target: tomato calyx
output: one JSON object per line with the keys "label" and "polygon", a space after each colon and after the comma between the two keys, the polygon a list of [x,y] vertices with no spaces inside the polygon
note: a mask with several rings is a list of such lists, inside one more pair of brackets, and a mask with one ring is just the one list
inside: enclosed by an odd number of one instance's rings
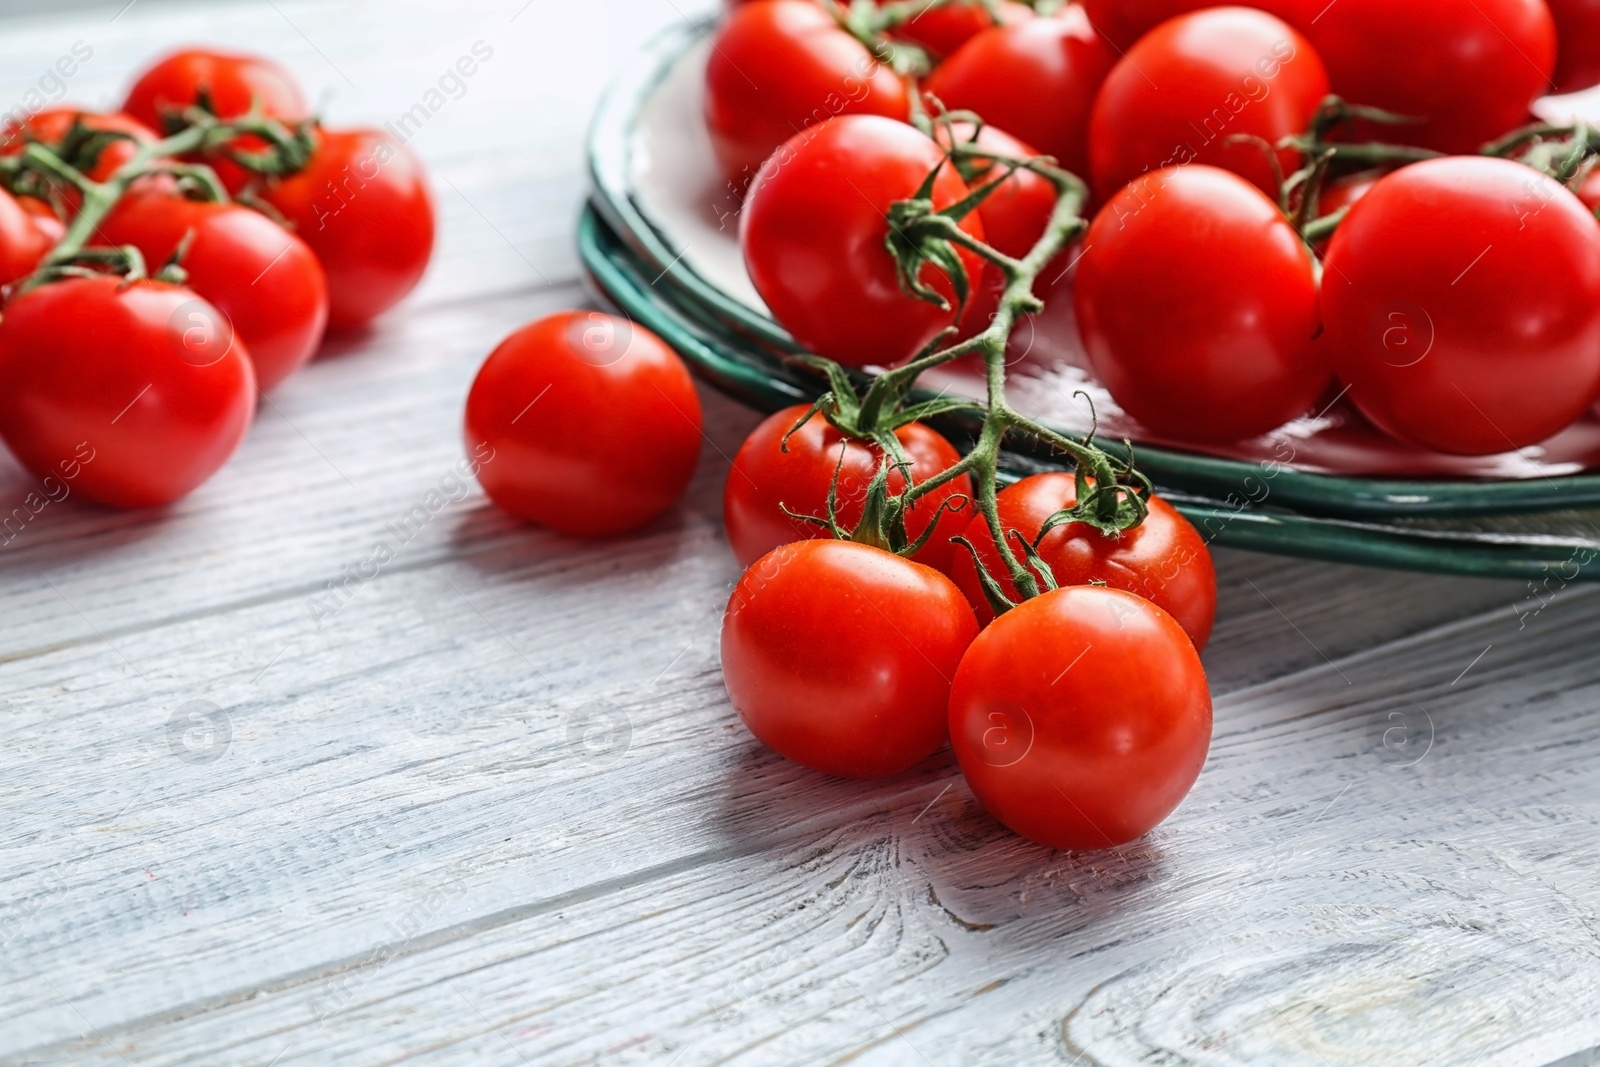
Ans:
{"label": "tomato calyx", "polygon": [[841,441],[839,466],[829,487],[826,516],[799,514],[780,504],[788,518],[824,528],[837,539],[857,542],[909,557],[917,555],[932,540],[943,512],[963,510],[971,500],[960,492],[942,500],[921,535],[912,540],[906,526],[913,498],[889,492],[891,474],[898,471],[907,491],[913,484],[913,463],[897,431],[908,425],[959,410],[975,411],[979,406],[963,398],[939,397],[907,404],[903,394],[886,404],[886,395],[869,387],[870,406],[857,395],[856,386],[842,365],[815,355],[792,356],[794,361],[824,374],[830,385],[787,430],[780,441],[780,450],[787,453],[789,440],[817,414],[844,437],[874,444],[883,458],[866,489],[862,517],[853,529],[845,529],[839,521],[838,489],[848,445]]}

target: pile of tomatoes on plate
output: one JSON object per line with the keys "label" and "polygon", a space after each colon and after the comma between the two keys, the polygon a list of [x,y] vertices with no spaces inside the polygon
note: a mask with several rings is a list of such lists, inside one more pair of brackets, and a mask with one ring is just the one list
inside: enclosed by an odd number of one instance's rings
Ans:
{"label": "pile of tomatoes on plate", "polygon": [[[1131,444],[1112,452],[1034,422],[1006,401],[1010,332],[1052,302],[1069,301],[1093,374],[1136,421],[1164,439],[1210,444],[1259,436],[1344,397],[1383,431],[1420,447],[1473,456],[1534,445],[1581,418],[1600,396],[1600,129],[1539,123],[1529,112],[1538,97],[1600,82],[1600,6],[1589,0],[1275,0],[1258,7],[1212,7],[1189,0],[897,0],[750,0],[731,7],[706,52],[704,115],[720,170],[741,198],[740,240],[749,276],[775,319],[811,354],[795,361],[815,373],[817,399],[767,418],[734,456],[723,499],[728,541],[744,570],[723,616],[722,669],[734,710],[761,743],[818,772],[865,779],[905,772],[949,743],[977,800],[1012,830],[1052,847],[1109,848],[1147,833],[1176,808],[1198,777],[1210,746],[1213,707],[1200,656],[1213,627],[1217,580],[1205,540],[1139,473]],[[526,327],[490,355],[467,401],[467,437],[489,497],[517,515],[582,537],[620,533],[667,508],[693,472],[701,420],[686,371],[661,341],[625,319],[575,311]],[[982,369],[987,394],[981,403],[917,390],[922,373],[960,360]],[[1003,451],[1020,437],[1056,450],[1067,469],[1002,485]]]}
{"label": "pile of tomatoes on plate", "polygon": [[432,251],[436,215],[421,165],[384,130],[323,126],[289,73],[269,58],[188,49],[164,57],[137,75],[119,111],[101,113],[63,105],[39,111],[0,132],[0,438],[33,475],[107,505],[132,508],[169,504],[203,483],[231,456],[253,420],[259,398],[312,358],[327,331],[359,328],[404,297],[421,278]]}
{"label": "pile of tomatoes on plate", "polygon": [[[1587,125],[1540,124],[1529,111],[1538,98],[1600,84],[1600,5],[1590,0],[1272,0],[1224,8],[1190,0],[835,4],[813,0],[753,0],[735,5],[713,39],[705,79],[705,119],[727,180],[750,191],[741,216],[741,238],[753,281],[778,321],[814,352],[854,365],[894,365],[952,318],[870,279],[875,210],[916,190],[936,149],[906,128],[920,112],[981,120],[978,142],[1018,154],[1043,153],[1088,182],[1090,226],[1039,292],[1072,305],[1088,371],[1154,439],[1212,446],[1260,436],[1343,397],[1372,425],[1409,445],[1456,455],[1488,455],[1536,445],[1587,415],[1600,395],[1599,133]],[[966,216],[968,230],[1014,256],[1031,244],[1050,208],[1049,188],[1022,172]],[[958,168],[933,193],[941,207],[969,195],[971,168]],[[980,298],[965,305],[981,321]]]}

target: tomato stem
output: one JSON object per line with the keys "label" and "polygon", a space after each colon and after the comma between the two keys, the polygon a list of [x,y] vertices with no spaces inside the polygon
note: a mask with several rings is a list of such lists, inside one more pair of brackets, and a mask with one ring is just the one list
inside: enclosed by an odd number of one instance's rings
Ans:
{"label": "tomato stem", "polygon": [[[976,336],[916,358],[877,377],[860,403],[860,420],[869,426],[885,411],[897,410],[921,373],[973,353],[984,359],[987,402],[978,442],[955,466],[908,487],[890,503],[890,514],[897,524],[918,500],[965,475],[975,482],[975,500],[1016,591],[1025,600],[1055,587],[1048,567],[1027,545],[1021,557],[1012,547],[1011,531],[1003,529],[997,503],[999,462],[1008,434],[1021,433],[1043,442],[1072,458],[1077,471],[1078,501],[1064,521],[1083,521],[1111,538],[1138,525],[1146,516],[1150,482],[1129,465],[1120,465],[1088,439],[1076,441],[1011,409],[1006,396],[1006,348],[1019,319],[1041,311],[1043,304],[1034,291],[1041,275],[1088,226],[1082,214],[1089,195],[1084,181],[1045,158],[1015,158],[981,149],[975,143],[951,136],[951,163],[981,161],[999,175],[961,204],[937,212],[926,196],[898,202],[889,213],[904,238],[890,245],[898,251],[946,244],[972,252],[1000,271],[1005,283],[990,324]],[[1038,174],[1056,186],[1057,202],[1044,234],[1022,260],[1004,255],[963,230],[959,218],[1017,171],[1025,169]],[[983,583],[997,613],[1014,606],[992,581]]]}
{"label": "tomato stem", "polygon": [[191,108],[183,114],[187,126],[158,141],[140,142],[132,157],[102,182],[94,181],[41,142],[30,143],[14,164],[13,170],[30,170],[45,177],[54,190],[56,181],[74,187],[82,200],[61,238],[32,274],[17,287],[19,294],[66,274],[75,274],[81,265],[89,262],[135,278],[145,276],[143,260],[131,246],[113,250],[92,247],[103,223],[137,180],[165,173],[190,182],[209,199],[228,203],[228,194],[212,168],[203,164],[178,162],[180,156],[225,148],[241,136],[257,136],[283,151],[284,157],[302,166],[309,157],[309,135],[305,130],[291,131],[279,123],[256,114],[224,121],[199,108]]}

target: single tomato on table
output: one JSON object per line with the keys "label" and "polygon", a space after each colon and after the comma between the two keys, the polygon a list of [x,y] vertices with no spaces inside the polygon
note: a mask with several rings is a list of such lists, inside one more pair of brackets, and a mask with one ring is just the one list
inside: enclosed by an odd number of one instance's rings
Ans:
{"label": "single tomato on table", "polygon": [[702,410],[689,373],[676,353],[652,333],[624,319],[588,310],[551,315],[514,332],[489,355],[472,384],[465,409],[465,438],[469,453],[484,460],[477,476],[490,500],[512,515],[573,536],[605,537],[639,526],[670,508],[686,489],[700,455]]}
{"label": "single tomato on table", "polygon": [[726,178],[741,190],[748,185],[772,153],[789,139],[839,115],[873,115],[904,122],[909,118],[909,95],[903,80],[856,39],[826,10],[810,0],[761,0],[739,6],[717,31],[707,63],[704,114],[714,151]]}
{"label": "single tomato on table", "polygon": [[1354,206],[1330,242],[1322,293],[1325,343],[1354,404],[1373,423],[1399,439],[1447,453],[1474,455],[1505,452],[1540,442],[1578,420],[1600,396],[1600,226],[1576,195],[1521,163],[1485,157],[1448,157],[1412,164],[1382,179]]}
{"label": "single tomato on table", "polygon": [[316,255],[326,275],[329,298],[329,329],[342,330],[365,324],[400,301],[417,285],[426,269],[433,250],[436,212],[423,167],[415,155],[383,130],[318,128],[313,134],[316,146],[308,166],[296,174],[266,179],[260,197],[284,217]]}
{"label": "single tomato on table", "polygon": [[[785,513],[827,518],[829,494],[838,478],[835,499],[838,523],[848,531],[862,520],[868,487],[884,459],[880,446],[844,435],[817,412],[790,434],[809,407],[800,404],[768,417],[747,437],[733,461],[724,493],[724,520],[730,544],[740,565],[748,566],[778,546],[798,540],[831,537],[828,530]],[[906,533],[913,544],[937,516],[937,529],[915,559],[943,571],[954,547],[948,539],[964,527],[971,506],[954,497],[971,497],[971,480],[963,475],[927,494],[907,514]],[[924,424],[913,422],[895,429],[895,435],[910,460],[912,482],[921,482],[959,463],[960,455],[946,439]],[[890,472],[888,490],[892,495],[904,489],[905,479],[896,467]]]}
{"label": "single tomato on table", "polygon": [[[1214,625],[1217,593],[1215,568],[1207,545],[1196,528],[1161,497],[1150,497],[1147,518],[1138,526],[1112,538],[1083,523],[1057,525],[1039,541],[1040,532],[1050,517],[1077,504],[1076,479],[1072,473],[1049,473],[1029,476],[999,492],[996,505],[1003,531],[1020,533],[1036,550],[1060,586],[1101,583],[1148,599],[1174,617],[1198,650],[1204,650]],[[961,534],[974,547],[987,572],[1011,600],[1020,596],[997,548],[985,517],[977,514]],[[985,625],[994,618],[970,551],[957,550],[948,571]],[[1012,538],[1011,550],[1027,565],[1023,552]]]}
{"label": "single tomato on table", "polygon": [[1081,336],[1096,376],[1128,414],[1159,435],[1176,440],[1217,442],[1244,439],[1264,433],[1309,410],[1333,377],[1321,346],[1311,344],[1318,328],[1318,285],[1312,256],[1278,206],[1240,176],[1213,167],[1194,165],[1159,171],[1124,188],[1098,213],[1085,238],[1086,251],[1078,265],[1075,300]]}
{"label": "single tomato on table", "polygon": [[969,785],[982,805],[1008,828],[1036,842],[1061,849],[1101,849],[1137,839],[1163,821],[1189,793],[1205,762],[1212,734],[1212,706],[1204,669],[1190,638],[1173,618],[1149,601],[1115,588],[1064,587],[1027,601],[994,621],[971,643],[956,672],[950,694],[950,741]]}
{"label": "single tomato on table", "polygon": [[118,507],[137,508],[170,504],[202,484],[232,455],[252,421],[257,393],[245,345],[223,327],[220,313],[188,289],[150,280],[131,282],[116,276],[70,278],[41,285],[9,301],[0,322],[0,436],[23,465],[38,477],[61,474],[65,463],[81,463],[73,487],[92,500]]}
{"label": "single tomato on table", "polygon": [[[892,365],[912,357],[958,318],[955,288],[941,269],[925,263],[920,277],[950,305],[942,309],[903,290],[888,243],[890,231],[886,215],[893,203],[914,198],[928,175],[938,171],[930,199],[939,210],[963,200],[970,191],[935,142],[909,125],[881,117],[856,115],[832,119],[788,141],[773,157],[780,165],[764,168],[750,189],[740,223],[741,244],[751,280],[779,323],[809,350],[849,366]],[[975,290],[986,264],[974,253],[962,248],[957,253]],[[960,221],[961,228],[981,241],[985,231],[975,211]]]}
{"label": "single tomato on table", "polygon": [[809,540],[781,546],[752,565],[739,580],[726,609],[721,641],[723,675],[733,707],[748,729],[767,747],[815,771],[850,778],[881,777],[905,771],[945,744],[950,681],[979,628],[968,604],[949,579],[936,570],[876,548],[845,541]]}
{"label": "single tomato on table", "polygon": [[247,347],[259,389],[268,391],[309,360],[320,344],[328,317],[328,294],[322,268],[307,244],[260,213],[237,204],[195,201],[156,190],[132,193],[121,200],[100,228],[98,243],[137,246],[150,271],[159,270],[186,240],[181,265],[188,275],[186,285],[221,311]]}

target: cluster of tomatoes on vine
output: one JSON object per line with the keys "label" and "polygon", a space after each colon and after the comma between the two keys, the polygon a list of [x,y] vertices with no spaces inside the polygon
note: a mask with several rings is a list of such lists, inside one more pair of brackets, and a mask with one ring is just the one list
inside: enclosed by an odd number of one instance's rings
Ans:
{"label": "cluster of tomatoes on vine", "polygon": [[[1057,441],[1080,461],[1078,472],[1034,475],[996,492],[998,447],[1015,415],[997,418],[992,395],[985,435],[965,457],[920,418],[953,407],[942,402],[902,403],[896,385],[859,395],[843,368],[833,363],[823,398],[771,415],[751,433],[732,462],[723,497],[726,538],[745,571],[727,604],[721,662],[730,697],[742,721],[764,745],[816,771],[855,778],[883,777],[909,769],[951,742],[979,799],[1008,827],[1059,848],[1100,848],[1138,838],[1172,812],[1198,776],[1209,746],[1212,708],[1200,656],[1213,625],[1217,582],[1207,546],[1195,528],[1124,465],[1082,441]],[[577,538],[607,538],[637,528],[671,508],[688,486],[702,448],[702,413],[691,376],[675,351],[629,319],[588,311],[551,315],[513,333],[490,354],[471,387],[465,410],[465,440],[488,498],[510,514]],[[986,356],[1004,362],[1003,342]]]}
{"label": "cluster of tomatoes on vine", "polygon": [[[1093,371],[1121,405],[1160,438],[1213,443],[1264,434],[1346,389],[1357,409],[1396,437],[1448,452],[1494,452],[1541,440],[1583,414],[1600,392],[1600,225],[1572,188],[1587,190],[1600,138],[1586,127],[1523,126],[1536,96],[1600,79],[1600,14],[1564,4],[1559,75],[1555,18],[1544,0],[1437,0],[1398,7],[1373,0],[1215,8],[1184,0],[1130,3],[753,0],[735,5],[708,48],[705,116],[720,165],[743,197],[739,235],[749,276],[776,320],[813,355],[818,398],[763,421],[734,457],[723,500],[727,537],[744,570],[724,614],[721,666],[735,712],[764,745],[819,772],[861,778],[898,774],[950,744],[977,799],[1012,830],[1054,847],[1105,848],[1143,835],[1173,811],[1195,782],[1209,750],[1213,710],[1200,656],[1213,626],[1217,581],[1205,540],[1138,473],[1130,444],[1114,454],[1036,423],[1006,401],[1011,329],[1053,300],[1072,300]],[[467,400],[468,446],[497,456],[478,474],[491,498],[517,515],[579,536],[617,534],[669,507],[693,471],[700,421],[688,375],[664,344],[627,320],[574,311],[520,330],[489,357]],[[1002,449],[1022,437],[1054,449],[1072,469],[1000,485]],[[988,393],[981,403],[918,392],[922,373],[959,360],[981,367]],[[962,412],[982,426],[958,449],[930,423]]]}
{"label": "cluster of tomatoes on vine", "polygon": [[381,129],[324,127],[290,74],[268,58],[206,50],[186,50],[169,55],[138,74],[120,110],[105,113],[62,105],[39,111],[0,132],[0,437],[30,473],[107,505],[134,508],[169,504],[203,483],[232,455],[254,417],[259,398],[311,359],[328,331],[359,328],[404,297],[420,279],[432,252],[436,215],[421,167],[410,151]]}

